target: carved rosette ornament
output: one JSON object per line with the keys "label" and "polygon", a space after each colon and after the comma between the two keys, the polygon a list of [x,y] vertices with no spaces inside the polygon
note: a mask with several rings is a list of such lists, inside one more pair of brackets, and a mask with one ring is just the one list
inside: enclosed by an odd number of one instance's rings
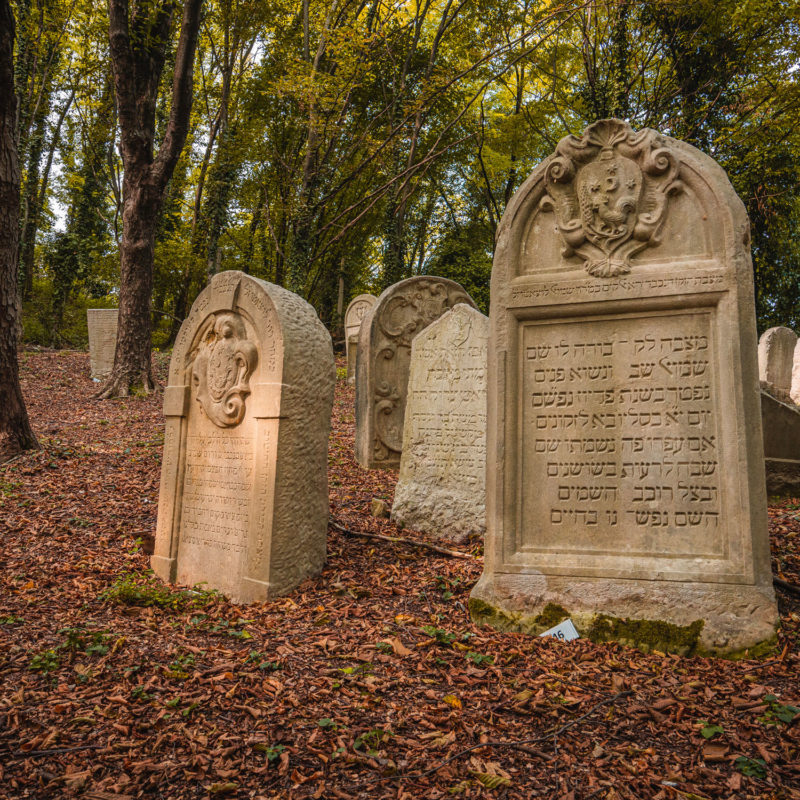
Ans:
{"label": "carved rosette ornament", "polygon": [[589,126],[581,137],[570,135],[560,141],[545,173],[546,194],[541,201],[541,209],[554,212],[564,245],[562,252],[566,258],[575,254],[584,259],[584,267],[590,275],[608,277],[629,273],[631,269],[630,258],[645,248],[658,244],[669,197],[682,189],[677,162],[661,136],[649,128],[635,133],[627,123],[617,120],[602,120]]}
{"label": "carved rosette ornament", "polygon": [[196,399],[210,420],[219,427],[225,428],[239,425],[245,413],[245,399],[250,394],[249,379],[257,365],[258,355],[256,346],[248,340],[243,318],[238,314],[230,312],[216,314],[201,340],[192,364],[192,381]]}

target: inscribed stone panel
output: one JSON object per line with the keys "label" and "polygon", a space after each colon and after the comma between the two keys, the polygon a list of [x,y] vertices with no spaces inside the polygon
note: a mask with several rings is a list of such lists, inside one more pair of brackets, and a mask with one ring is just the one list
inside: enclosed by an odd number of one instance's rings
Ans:
{"label": "inscribed stone panel", "polygon": [[360,328],[356,372],[356,458],[363,468],[399,468],[406,402],[411,342],[415,336],[457,303],[465,303],[474,308],[474,302],[460,285],[450,280],[432,276],[417,276],[387,287],[364,319]]}
{"label": "inscribed stone panel", "polygon": [[462,540],[485,531],[486,393],[486,369],[488,318],[467,305],[459,304],[430,325],[413,340],[400,470],[392,508],[392,518],[406,526],[454,540]]}
{"label": "inscribed stone panel", "polygon": [[153,568],[163,579],[188,584],[203,582],[242,603],[282,594],[307,577],[320,571],[325,559],[328,504],[327,485],[327,446],[335,371],[330,337],[310,306],[291,292],[232,270],[217,274],[197,299],[179,333],[172,357],[163,410],[167,417],[158,522]]}
{"label": "inscribed stone panel", "polygon": [[111,373],[113,366],[116,342],[118,321],[118,309],[87,309],[87,320],[90,360],[90,374],[93,379],[104,379]]}
{"label": "inscribed stone panel", "polygon": [[347,380],[351,383],[355,381],[355,376],[359,333],[362,320],[377,301],[376,297],[370,294],[360,294],[351,301],[346,310],[344,319],[346,347],[347,369]]}
{"label": "inscribed stone panel", "polygon": [[[525,182],[507,208],[499,230],[492,279],[488,389],[487,470],[487,535],[484,573],[471,594],[472,617],[538,633],[546,606],[563,608],[583,634],[687,652],[732,653],[772,639],[777,621],[769,560],[749,229],[744,209],[719,166],[692,147],[650,130],[634,132],[620,120],[604,120],[589,127],[582,137],[566,137]],[[643,626],[642,619],[668,625]]]}

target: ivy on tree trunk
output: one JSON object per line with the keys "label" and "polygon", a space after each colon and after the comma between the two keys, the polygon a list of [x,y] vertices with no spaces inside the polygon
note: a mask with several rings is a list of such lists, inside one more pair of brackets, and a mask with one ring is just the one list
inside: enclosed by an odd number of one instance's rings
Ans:
{"label": "ivy on tree trunk", "polygon": [[18,275],[19,218],[20,200],[20,173],[16,134],[17,100],[14,83],[13,55],[15,32],[14,18],[8,0],[0,0],[0,462],[6,456],[38,446],[30,425],[20,386],[17,350],[20,330],[20,309],[17,283]]}
{"label": "ivy on tree trunk", "polygon": [[120,244],[120,295],[117,339],[113,370],[97,396],[104,398],[126,396],[136,390],[148,392],[155,388],[151,359],[151,306],[155,233],[167,186],[187,136],[193,93],[193,66],[198,37],[202,0],[185,0],[176,54],[169,121],[158,153],[154,156],[155,120],[157,97],[171,33],[173,15],[179,6],[177,1],[134,5],[131,13],[128,0],[108,0],[110,52],[117,100],[120,130],[120,151],[123,163],[123,232]]}

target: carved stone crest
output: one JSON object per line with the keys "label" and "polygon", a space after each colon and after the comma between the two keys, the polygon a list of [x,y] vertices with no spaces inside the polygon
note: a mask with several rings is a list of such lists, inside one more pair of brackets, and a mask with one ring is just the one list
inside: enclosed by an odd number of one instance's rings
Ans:
{"label": "carved stone crest", "polygon": [[681,190],[677,162],[660,135],[648,128],[635,133],[627,123],[617,120],[602,120],[588,127],[581,137],[569,135],[560,141],[545,173],[546,194],[541,201],[542,209],[554,212],[564,246],[562,251],[565,256],[576,254],[583,258],[586,271],[595,276],[608,277],[629,273],[631,269],[630,258],[645,248],[659,243],[658,235],[664,221],[669,196]]}
{"label": "carved stone crest", "polygon": [[236,426],[242,421],[245,411],[245,399],[250,394],[249,379],[257,364],[258,354],[256,346],[248,340],[243,317],[230,311],[215,315],[196,352],[192,368],[192,381],[196,398],[210,420],[218,426],[224,428]]}

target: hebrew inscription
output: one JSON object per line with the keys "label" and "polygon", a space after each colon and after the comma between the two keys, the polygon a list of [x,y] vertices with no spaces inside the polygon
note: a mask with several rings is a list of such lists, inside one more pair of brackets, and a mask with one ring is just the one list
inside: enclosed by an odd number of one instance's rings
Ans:
{"label": "hebrew inscription", "polygon": [[457,541],[485,531],[486,385],[486,366],[488,319],[474,309],[460,303],[426,329],[413,340],[400,471],[392,509],[392,517],[409,527]]}
{"label": "hebrew inscription", "polygon": [[[541,492],[525,492],[520,517],[524,548],[662,556],[694,554],[709,557],[722,555],[716,409],[718,405],[710,311],[617,317],[603,320],[526,324],[523,330],[522,475],[542,475]],[[565,546],[564,537],[569,528],[570,544]]]}

